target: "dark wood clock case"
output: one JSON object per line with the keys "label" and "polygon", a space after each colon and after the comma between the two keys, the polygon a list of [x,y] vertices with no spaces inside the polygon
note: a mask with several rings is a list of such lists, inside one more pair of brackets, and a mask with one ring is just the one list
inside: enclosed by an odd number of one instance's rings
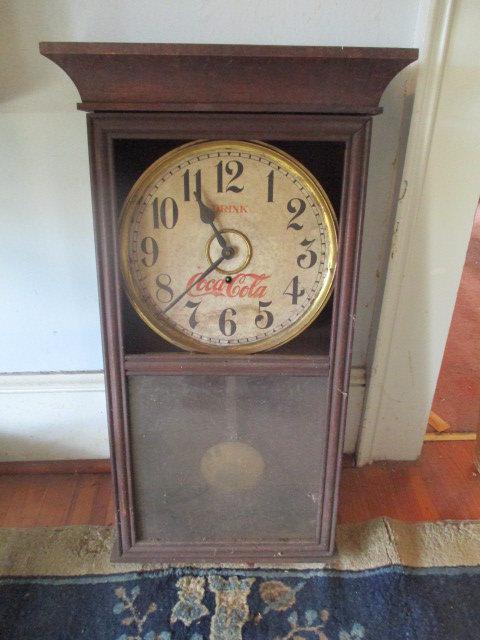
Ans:
{"label": "dark wood clock case", "polygon": [[[394,75],[416,58],[416,50],[306,47],[66,43],[41,43],[40,52],[61,66],[76,84],[87,116],[109,423],[118,534],[118,557],[123,561],[271,561],[311,561],[333,553],[337,502],[346,413],[371,122],[383,90]],[[320,181],[332,201],[339,223],[339,261],[333,296],[322,314],[306,331],[284,346],[267,353],[230,356],[186,353],[161,339],[138,318],[123,291],[118,260],[118,220],[122,204],[133,183],[154,160],[177,145],[199,139],[263,140],[283,149],[304,164]],[[246,485],[231,493],[206,483],[199,470],[206,454],[218,441],[242,441],[246,449]]]}

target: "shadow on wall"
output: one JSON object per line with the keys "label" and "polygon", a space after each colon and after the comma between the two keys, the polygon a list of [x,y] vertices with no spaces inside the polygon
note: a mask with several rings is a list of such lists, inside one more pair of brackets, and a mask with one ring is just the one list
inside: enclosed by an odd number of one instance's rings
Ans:
{"label": "shadow on wall", "polygon": [[364,315],[369,332],[364,341],[364,361],[369,369],[372,362],[389,261],[395,249],[395,217],[398,203],[405,195],[407,185],[402,183],[402,178],[414,99],[414,81],[417,73],[415,67],[408,67],[394,78],[383,95],[381,104],[385,110],[383,114],[373,119],[371,158],[369,169],[369,184],[367,193],[360,282],[358,299],[359,305],[358,311],[360,326]]}
{"label": "shadow on wall", "polygon": [[9,110],[29,111],[56,110],[60,108],[72,111],[78,98],[78,93],[72,82],[66,76],[62,77],[51,63],[43,58],[38,51],[38,42],[44,40],[76,40],[72,25],[72,18],[67,2],[55,1],[46,3],[38,2],[33,3],[29,0],[7,0],[2,4],[1,15],[3,38],[0,38],[1,66],[0,102]]}

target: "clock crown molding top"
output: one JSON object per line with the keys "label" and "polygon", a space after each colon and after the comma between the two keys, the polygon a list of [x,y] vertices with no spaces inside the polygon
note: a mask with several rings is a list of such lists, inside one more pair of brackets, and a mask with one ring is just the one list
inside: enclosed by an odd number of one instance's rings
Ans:
{"label": "clock crown molding top", "polygon": [[53,42],[41,42],[40,53],[62,67],[76,85],[82,101],[77,108],[87,111],[189,111],[327,113],[372,115],[381,111],[378,105],[383,92],[395,75],[418,58],[418,50],[409,48],[387,48],[243,45]]}

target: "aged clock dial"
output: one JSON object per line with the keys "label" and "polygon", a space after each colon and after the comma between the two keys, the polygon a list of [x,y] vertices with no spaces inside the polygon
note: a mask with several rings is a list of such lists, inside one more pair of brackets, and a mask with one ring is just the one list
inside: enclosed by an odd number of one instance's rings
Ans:
{"label": "aged clock dial", "polygon": [[251,353],[274,348],[294,338],[311,323],[324,307],[331,291],[337,256],[335,215],[327,196],[315,178],[297,161],[280,150],[265,144],[240,141],[201,141],[182,146],[164,155],[146,170],[129,193],[123,209],[120,228],[121,264],[127,292],[136,311],[152,329],[171,342],[187,350],[203,352],[230,352]]}

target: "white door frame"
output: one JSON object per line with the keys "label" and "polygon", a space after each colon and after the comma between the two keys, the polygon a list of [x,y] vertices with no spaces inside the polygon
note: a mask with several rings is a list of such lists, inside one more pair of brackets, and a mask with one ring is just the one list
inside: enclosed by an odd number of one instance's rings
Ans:
{"label": "white door frame", "polygon": [[[478,99],[480,80],[478,62],[480,55],[474,22],[476,0],[431,0],[427,16],[424,43],[420,48],[418,80],[404,171],[403,192],[398,204],[384,294],[373,358],[369,371],[364,414],[357,447],[357,464],[362,465],[378,459],[415,459],[420,453],[471,230],[480,181],[473,187],[480,160],[480,105]],[[469,45],[477,76],[477,85],[457,81],[459,75],[467,70]]]}

